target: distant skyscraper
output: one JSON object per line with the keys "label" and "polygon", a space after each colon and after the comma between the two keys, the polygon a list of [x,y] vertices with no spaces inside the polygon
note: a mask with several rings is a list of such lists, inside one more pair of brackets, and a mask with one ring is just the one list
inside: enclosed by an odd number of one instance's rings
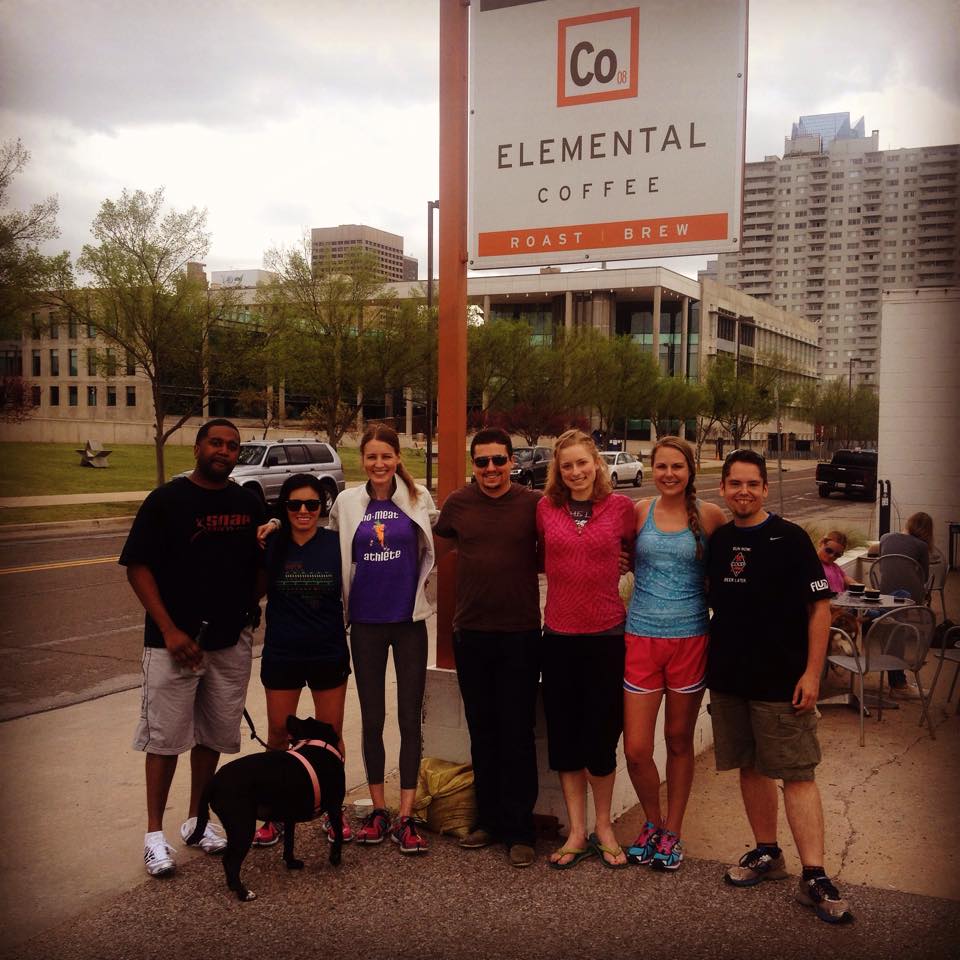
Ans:
{"label": "distant skyscraper", "polygon": [[403,281],[415,281],[419,279],[418,274],[419,269],[418,262],[416,258],[404,255],[403,260]]}
{"label": "distant skyscraper", "polygon": [[900,287],[955,285],[960,279],[960,220],[957,209],[960,174],[960,144],[880,151],[878,130],[864,137],[862,119],[851,128],[848,114],[802,116],[785,142],[784,157],[771,156],[745,165],[742,241],[740,251],[709,263],[706,273],[723,283],[819,323],[819,374],[827,378],[852,375],[855,381],[877,382],[882,290]]}
{"label": "distant skyscraper", "polygon": [[350,248],[357,248],[377,254],[382,278],[388,281],[401,281],[405,279],[404,270],[403,237],[365,225],[347,224],[335,227],[315,228],[311,230],[312,258],[314,265],[328,256],[335,263],[343,258]]}

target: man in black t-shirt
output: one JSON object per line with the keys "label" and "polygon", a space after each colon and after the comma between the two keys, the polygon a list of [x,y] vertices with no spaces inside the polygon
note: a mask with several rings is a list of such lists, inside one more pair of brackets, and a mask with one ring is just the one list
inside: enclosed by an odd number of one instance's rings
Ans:
{"label": "man in black t-shirt", "polygon": [[757,846],[726,872],[725,881],[739,888],[786,877],[784,856],[777,842],[778,801],[776,780],[782,780],[786,813],[804,869],[796,899],[814,908],[819,918],[834,924],[852,919],[848,906],[824,871],[824,835],[822,802],[813,774],[821,755],[816,733],[818,714],[816,708],[830,622],[830,589],[811,541],[801,528],[763,509],[768,492],[765,460],[751,450],[735,450],[724,460],[720,489],[735,520],[716,530],[710,541],[708,569],[710,605],[713,611],[707,673],[717,770],[739,769],[742,797]]}
{"label": "man in black t-shirt", "polygon": [[[194,452],[197,465],[190,476],[175,479],[150,493],[138,512],[118,562],[127,567],[127,578],[146,612],[141,715],[133,746],[146,753],[147,819],[144,862],[151,877],[174,871],[173,851],[163,834],[162,819],[179,754],[191,752],[191,793],[187,820],[180,828],[184,840],[194,831],[200,797],[215,772],[221,752],[236,753],[240,746],[240,723],[250,671],[252,644],[251,622],[256,608],[257,528],[264,512],[258,498],[228,480],[240,451],[239,431],[229,420],[217,419],[206,422],[198,431]],[[225,837],[209,824],[199,845],[207,853],[219,853],[226,847]]]}

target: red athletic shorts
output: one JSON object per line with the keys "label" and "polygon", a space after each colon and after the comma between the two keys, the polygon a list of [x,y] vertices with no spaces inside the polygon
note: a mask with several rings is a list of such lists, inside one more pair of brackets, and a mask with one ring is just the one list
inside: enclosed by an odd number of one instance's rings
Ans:
{"label": "red athletic shorts", "polygon": [[679,638],[658,638],[634,635],[627,632],[625,636],[626,651],[624,685],[625,690],[632,693],[649,693],[661,691],[665,688],[678,693],[696,693],[704,689],[707,658],[708,635]]}

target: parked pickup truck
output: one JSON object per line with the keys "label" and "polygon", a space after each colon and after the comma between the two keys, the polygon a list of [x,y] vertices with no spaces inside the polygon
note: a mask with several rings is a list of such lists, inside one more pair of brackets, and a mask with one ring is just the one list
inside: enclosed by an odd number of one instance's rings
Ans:
{"label": "parked pickup truck", "polygon": [[829,497],[832,492],[839,491],[850,497],[855,496],[875,501],[877,488],[877,452],[841,449],[835,452],[830,463],[821,463],[817,465],[815,477],[820,497]]}

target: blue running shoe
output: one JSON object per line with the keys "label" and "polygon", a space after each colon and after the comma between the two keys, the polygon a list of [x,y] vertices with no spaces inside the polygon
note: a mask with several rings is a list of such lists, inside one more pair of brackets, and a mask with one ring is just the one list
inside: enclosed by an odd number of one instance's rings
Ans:
{"label": "blue running shoe", "polygon": [[656,849],[660,831],[654,824],[648,821],[644,825],[640,833],[633,843],[627,850],[627,856],[628,862],[639,865],[645,865],[652,862]]}
{"label": "blue running shoe", "polygon": [[663,830],[659,835],[651,864],[654,869],[661,870],[674,870],[678,869],[683,859],[683,846],[678,835],[668,830]]}

